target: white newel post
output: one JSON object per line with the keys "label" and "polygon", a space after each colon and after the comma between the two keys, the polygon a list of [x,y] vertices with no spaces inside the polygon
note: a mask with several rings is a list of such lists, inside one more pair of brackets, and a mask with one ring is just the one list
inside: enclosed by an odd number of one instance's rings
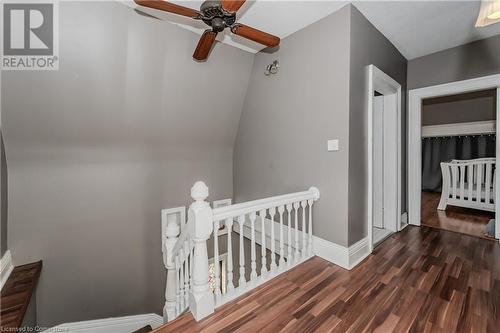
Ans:
{"label": "white newel post", "polygon": [[192,277],[193,285],[189,295],[189,306],[194,318],[198,321],[214,312],[214,297],[209,287],[207,241],[213,231],[212,210],[208,203],[204,200],[208,197],[208,188],[203,182],[199,181],[193,185],[191,192],[191,197],[196,201],[190,205],[188,213],[188,221],[190,221],[191,234],[194,245],[193,270]]}
{"label": "white newel post", "polygon": [[164,263],[167,270],[167,279],[165,295],[166,299],[163,311],[164,322],[175,320],[177,304],[176,305],[177,284],[175,264],[172,252],[178,238],[180,230],[176,215],[174,213],[166,216],[167,221],[164,233],[166,237],[165,243],[165,247],[163,250]]}

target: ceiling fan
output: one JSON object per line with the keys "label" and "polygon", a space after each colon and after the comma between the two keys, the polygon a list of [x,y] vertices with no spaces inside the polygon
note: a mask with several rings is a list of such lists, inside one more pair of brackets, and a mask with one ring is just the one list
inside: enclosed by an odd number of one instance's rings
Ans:
{"label": "ceiling fan", "polygon": [[217,34],[226,28],[230,28],[232,33],[269,47],[274,47],[278,46],[280,42],[280,38],[254,28],[236,22],[236,13],[246,1],[244,0],[207,0],[202,3],[199,11],[162,0],[134,0],[137,5],[164,11],[188,17],[197,20],[201,20],[211,28],[206,30],[201,37],[192,57],[199,61],[206,60],[215,41]]}

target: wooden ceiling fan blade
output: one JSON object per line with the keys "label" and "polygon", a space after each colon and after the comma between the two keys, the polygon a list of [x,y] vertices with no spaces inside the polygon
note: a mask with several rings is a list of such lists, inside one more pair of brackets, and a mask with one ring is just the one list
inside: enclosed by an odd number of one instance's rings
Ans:
{"label": "wooden ceiling fan blade", "polygon": [[247,0],[222,0],[221,3],[224,10],[231,13],[237,12],[245,2]]}
{"label": "wooden ceiling fan blade", "polygon": [[231,27],[231,31],[235,34],[251,40],[269,47],[274,47],[278,46],[280,42],[280,38],[276,36],[267,33],[251,27],[238,23]]}
{"label": "wooden ceiling fan blade", "polygon": [[214,43],[215,43],[215,39],[217,35],[217,33],[211,30],[206,30],[201,37],[195,50],[193,56],[193,58],[199,61],[206,60]]}
{"label": "wooden ceiling fan blade", "polygon": [[162,0],[134,0],[136,4],[146,7],[150,8],[164,11],[172,13],[179,15],[190,17],[196,19],[200,18],[201,15],[199,11]]}

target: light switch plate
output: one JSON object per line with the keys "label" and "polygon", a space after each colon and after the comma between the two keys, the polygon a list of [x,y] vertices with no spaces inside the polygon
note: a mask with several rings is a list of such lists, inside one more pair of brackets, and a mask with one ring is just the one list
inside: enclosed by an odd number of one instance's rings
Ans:
{"label": "light switch plate", "polygon": [[328,151],[338,151],[339,149],[339,140],[337,139],[333,139],[335,140],[328,140],[327,143],[327,147]]}

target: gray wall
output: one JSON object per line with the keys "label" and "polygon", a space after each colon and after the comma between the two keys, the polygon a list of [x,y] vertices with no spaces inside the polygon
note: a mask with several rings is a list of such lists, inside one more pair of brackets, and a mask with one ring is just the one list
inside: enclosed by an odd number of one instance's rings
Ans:
{"label": "gray wall", "polygon": [[[342,245],[347,245],[347,197],[349,97],[349,6],[339,11],[283,39],[279,50],[274,53],[262,52],[256,55],[249,86],[244,105],[234,150],[234,194],[237,202],[268,196],[304,190],[313,185],[321,190],[321,199],[314,205],[314,234]],[[264,76],[265,66],[276,59],[280,61],[280,69],[278,75]],[[327,139],[340,139],[340,152],[327,152]]]}
{"label": "gray wall", "polygon": [[0,159],[1,163],[0,168],[0,196],[1,208],[0,214],[1,218],[0,231],[0,247],[1,251],[0,253],[0,257],[4,255],[8,248],[7,243],[7,231],[8,233],[7,224],[7,217],[8,211],[7,209],[8,197],[7,168],[2,131],[0,129]]}
{"label": "gray wall", "polygon": [[410,60],[408,64],[408,89],[413,89],[428,86],[473,78],[500,73],[500,34],[493,37],[453,48],[418,58]]}
{"label": "gray wall", "polygon": [[367,206],[368,202],[367,197],[368,183],[367,179],[368,169],[367,153],[368,148],[367,135],[368,128],[367,121],[367,75],[367,66],[373,64],[402,85],[402,112],[401,116],[402,138],[402,170],[401,174],[402,192],[401,212],[406,211],[406,156],[406,144],[405,140],[406,134],[406,80],[407,60],[390,42],[387,38],[376,29],[356,8],[352,5],[350,31],[350,84],[349,97],[350,107],[349,130],[349,246],[367,236],[366,223],[368,211]]}
{"label": "gray wall", "polygon": [[464,99],[456,97],[453,101],[448,98],[437,98],[424,101],[422,108],[422,126],[456,123],[466,122],[485,121],[496,119],[496,90],[492,90],[486,93],[473,97]]}
{"label": "gray wall", "polygon": [[37,293],[38,324],[45,327],[64,322],[152,312],[161,313],[164,297],[165,274],[161,258],[160,209],[188,204],[190,187],[198,179],[204,180],[210,186],[210,200],[232,197],[232,167],[234,142],[254,55],[218,43],[208,61],[202,64],[194,62],[191,57],[199,36],[171,24],[137,15],[133,10],[115,2],[74,3],[63,1],[60,5],[60,70],[49,72],[5,72],[2,76],[2,103],[4,137],[9,165],[9,247],[17,264],[42,259],[44,266]]}
{"label": "gray wall", "polygon": [[[406,90],[406,60],[387,39],[370,24],[355,7],[348,5],[337,12],[284,39],[278,52],[271,54],[261,52],[256,57],[239,127],[234,156],[234,189],[236,200],[241,201],[263,196],[302,190],[313,184],[321,190],[321,198],[315,207],[315,235],[344,246],[350,245],[366,236],[366,171],[367,130],[366,115],[366,79],[365,74],[366,66],[373,63],[403,85],[403,96]],[[280,60],[280,73],[266,78],[263,73],[264,67],[275,59]],[[340,139],[340,152],[326,152],[326,140],[335,138]],[[406,172],[403,165],[402,179],[404,192]],[[403,211],[407,201],[403,198]],[[405,118],[403,113],[402,122],[404,127]]]}

